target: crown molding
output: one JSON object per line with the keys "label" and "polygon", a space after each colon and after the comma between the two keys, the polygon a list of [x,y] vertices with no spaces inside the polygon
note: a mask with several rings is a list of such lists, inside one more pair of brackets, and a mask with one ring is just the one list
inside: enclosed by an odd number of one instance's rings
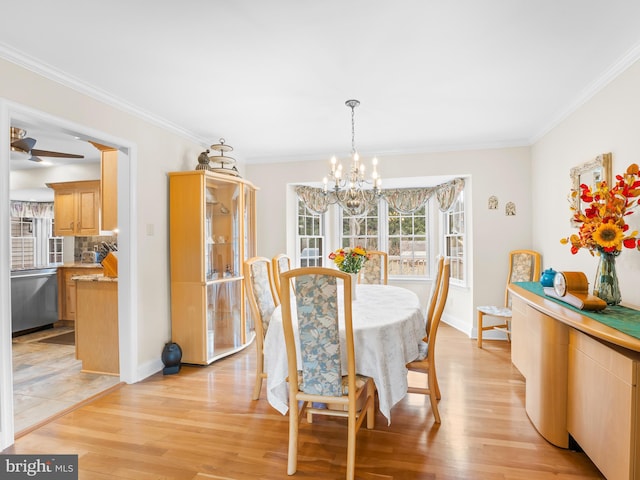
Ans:
{"label": "crown molding", "polygon": [[[458,152],[478,150],[493,150],[515,148],[527,148],[531,146],[528,139],[517,139],[511,141],[479,143],[431,145],[421,148],[384,151],[373,153],[365,151],[359,151],[360,157],[365,160],[375,156],[382,160],[387,157],[394,157],[427,154],[440,153]],[[245,160],[245,165],[254,165],[319,161],[329,161],[331,155],[312,154],[314,155],[294,155],[272,156],[248,156]]]}
{"label": "crown molding", "polygon": [[0,42],[0,57],[23,68],[101,102],[124,112],[135,116],[147,122],[169,131],[203,146],[208,145],[207,141],[196,136],[191,132],[167,120],[142,109],[101,89],[87,83],[41,61]]}
{"label": "crown molding", "polygon": [[640,59],[640,43],[632,48],[618,60],[611,65],[603,74],[584,89],[573,102],[544,128],[538,133],[530,138],[529,143],[533,145],[562,122],[625,71]]}

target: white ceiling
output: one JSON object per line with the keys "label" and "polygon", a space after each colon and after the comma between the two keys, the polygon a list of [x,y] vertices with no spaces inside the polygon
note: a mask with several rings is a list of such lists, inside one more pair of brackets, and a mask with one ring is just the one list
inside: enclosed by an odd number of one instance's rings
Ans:
{"label": "white ceiling", "polygon": [[0,0],[0,55],[103,99],[146,116],[207,146],[223,137],[235,150],[232,155],[248,162],[327,158],[332,154],[348,155],[351,145],[351,117],[344,100],[355,97],[363,103],[355,110],[356,145],[362,154],[387,154],[452,149],[528,145],[640,56],[640,3],[636,0],[369,0],[233,0],[153,0],[89,2],[85,0]]}

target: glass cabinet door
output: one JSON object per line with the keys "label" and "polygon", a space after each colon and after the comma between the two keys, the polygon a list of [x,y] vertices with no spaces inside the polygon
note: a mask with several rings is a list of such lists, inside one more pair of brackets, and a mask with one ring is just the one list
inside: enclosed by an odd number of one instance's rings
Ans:
{"label": "glass cabinet door", "polygon": [[[245,186],[244,193],[244,210],[243,214],[244,230],[244,237],[243,241],[244,245],[245,259],[248,259],[257,255],[256,249],[255,220],[255,190]],[[251,340],[251,334],[255,329],[255,321],[247,298],[245,305],[245,322],[243,335],[245,342]]]}
{"label": "glass cabinet door", "polygon": [[229,280],[214,281],[207,284],[207,356],[209,360],[226,352],[235,350],[242,345],[241,318],[241,290],[242,284],[239,278]]}
{"label": "glass cabinet door", "polygon": [[207,358],[211,359],[239,347],[242,340],[241,303],[242,295],[241,271],[240,216],[240,186],[236,183],[231,183],[209,180],[206,185],[205,232],[206,257],[205,261],[207,308]]}

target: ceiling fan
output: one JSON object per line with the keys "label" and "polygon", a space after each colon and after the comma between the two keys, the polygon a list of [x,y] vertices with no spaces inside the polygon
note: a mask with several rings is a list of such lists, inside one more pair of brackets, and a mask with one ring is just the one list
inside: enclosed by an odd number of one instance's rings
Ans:
{"label": "ceiling fan", "polygon": [[24,129],[16,127],[11,127],[11,150],[19,152],[30,154],[29,160],[36,162],[40,162],[42,161],[39,157],[77,158],[84,158],[83,155],[72,154],[66,153],[34,149],[36,143],[36,139],[30,137],[26,137],[27,132]]}

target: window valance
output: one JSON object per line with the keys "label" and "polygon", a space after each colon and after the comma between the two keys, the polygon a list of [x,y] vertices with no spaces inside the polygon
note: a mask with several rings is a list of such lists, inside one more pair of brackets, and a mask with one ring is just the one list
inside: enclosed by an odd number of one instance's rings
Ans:
{"label": "window valance", "polygon": [[[455,179],[433,187],[390,189],[382,189],[380,195],[391,207],[403,214],[410,214],[421,208],[435,194],[440,210],[444,212],[450,209],[458,195],[464,188],[465,182],[463,178],[455,178]],[[311,212],[318,214],[326,212],[330,204],[335,203],[332,198],[333,192],[326,192],[321,188],[306,186],[297,186],[295,190],[297,195]],[[373,198],[373,191],[364,192]]]}
{"label": "window valance", "polygon": [[18,201],[10,201],[10,217],[31,218],[45,218],[54,219],[54,206],[53,202],[40,202]]}

